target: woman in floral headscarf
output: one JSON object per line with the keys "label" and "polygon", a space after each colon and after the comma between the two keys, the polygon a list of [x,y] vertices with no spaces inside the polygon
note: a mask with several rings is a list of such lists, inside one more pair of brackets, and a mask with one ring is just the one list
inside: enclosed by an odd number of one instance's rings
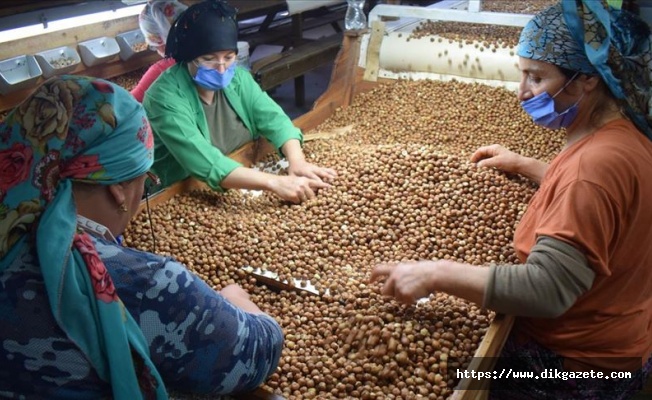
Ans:
{"label": "woman in floral headscarf", "polygon": [[[518,93],[524,109],[536,123],[551,129],[565,128],[567,142],[563,150],[549,165],[511,152],[498,145],[479,148],[471,157],[479,165],[521,174],[541,184],[515,232],[514,246],[522,266],[498,265],[484,268],[444,261],[377,266],[372,279],[388,277],[382,292],[407,302],[439,290],[463,297],[496,311],[518,316],[491,379],[492,399],[624,399],[633,396],[652,369],[652,207],[652,120],[650,116],[651,47],[649,26],[632,14],[611,8],[603,1],[566,0],[536,15],[523,29],[517,51],[522,77]],[[528,372],[532,377],[520,379],[513,372]]]}
{"label": "woman in floral headscarf", "polygon": [[169,258],[125,248],[115,242],[137,210],[153,159],[153,137],[142,106],[124,89],[103,80],[65,75],[48,81],[9,114],[0,126],[0,359],[0,393],[7,397],[55,399],[167,399],[166,388],[198,393],[226,393],[254,389],[276,368],[282,345],[282,333],[278,324],[249,301],[247,293],[235,285],[216,292]]}

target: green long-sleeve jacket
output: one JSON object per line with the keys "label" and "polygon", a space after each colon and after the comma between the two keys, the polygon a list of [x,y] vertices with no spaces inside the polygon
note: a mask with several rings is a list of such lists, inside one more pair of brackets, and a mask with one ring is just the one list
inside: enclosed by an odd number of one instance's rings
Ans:
{"label": "green long-sleeve jacket", "polygon": [[[225,177],[241,164],[230,158],[212,145],[210,134],[200,97],[184,62],[173,66],[164,72],[147,91],[143,102],[154,133],[155,143],[155,160],[152,169],[161,179],[164,187],[191,176],[207,183],[212,189],[222,191],[221,182]],[[301,132],[279,106],[262,90],[247,70],[238,67],[232,81],[224,90],[225,97],[251,134],[253,140],[260,136],[264,137],[279,150],[285,142],[291,139],[304,140]]]}

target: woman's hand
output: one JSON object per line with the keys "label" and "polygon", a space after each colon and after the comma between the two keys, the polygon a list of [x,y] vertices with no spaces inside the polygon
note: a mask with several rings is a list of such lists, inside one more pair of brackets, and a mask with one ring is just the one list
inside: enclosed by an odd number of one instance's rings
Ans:
{"label": "woman's hand", "polygon": [[281,149],[289,163],[288,172],[289,175],[294,176],[305,177],[313,180],[317,180],[328,183],[333,181],[338,176],[335,170],[328,168],[320,167],[306,161],[305,156],[301,147],[301,142],[295,139],[291,139],[284,144]]}
{"label": "woman's hand", "polygon": [[283,200],[289,201],[298,204],[310,199],[315,198],[317,190],[330,187],[330,184],[324,182],[320,179],[313,179],[305,177],[289,175],[285,176],[280,175],[273,177],[269,184],[270,190]]}
{"label": "woman's hand", "polygon": [[323,181],[319,178],[314,179],[307,177],[292,175],[278,175],[243,167],[239,167],[234,170],[222,180],[221,185],[224,189],[265,190],[273,193],[282,199],[288,201],[295,203],[299,203],[314,198],[318,190],[330,187],[329,183]]}
{"label": "woman's hand", "polygon": [[394,265],[390,264],[382,264],[377,266],[372,270],[371,281],[373,282],[387,278],[380,294],[393,297],[401,303],[412,304],[421,298],[428,297],[433,291],[433,283],[436,279],[438,265],[438,261],[420,261],[418,262],[407,262]]}
{"label": "woman's hand", "polygon": [[239,300],[250,300],[250,296],[243,288],[236,284],[231,284],[224,287],[221,291],[220,289],[220,294],[228,300],[236,299]]}
{"label": "woman's hand", "polygon": [[471,157],[471,162],[476,162],[479,167],[492,167],[510,173],[517,173],[526,177],[539,184],[543,178],[548,168],[548,164],[538,160],[520,155],[509,150],[497,144],[481,147],[474,152]]}
{"label": "woman's hand", "polygon": [[219,293],[228,301],[235,306],[247,312],[255,314],[263,314],[259,307],[254,304],[250,299],[250,295],[242,288],[236,284],[230,284],[223,288]]}
{"label": "woman's hand", "polygon": [[480,167],[491,167],[499,169],[506,172],[515,173],[519,173],[520,165],[524,157],[507,149],[501,145],[493,144],[493,145],[481,147],[474,152],[471,157],[471,161],[476,163]]}
{"label": "woman's hand", "polygon": [[321,167],[303,160],[301,161],[296,161],[289,164],[288,171],[289,175],[309,178],[315,180],[321,180],[322,182],[331,183],[337,176],[336,171],[330,168]]}
{"label": "woman's hand", "polygon": [[382,264],[375,267],[372,271],[371,282],[386,278],[381,294],[394,297],[401,303],[412,304],[421,298],[427,297],[437,291],[443,292],[472,301],[478,304],[482,304],[486,285],[489,279],[489,268],[474,266],[446,260],[436,260],[432,261],[404,262],[396,265]]}

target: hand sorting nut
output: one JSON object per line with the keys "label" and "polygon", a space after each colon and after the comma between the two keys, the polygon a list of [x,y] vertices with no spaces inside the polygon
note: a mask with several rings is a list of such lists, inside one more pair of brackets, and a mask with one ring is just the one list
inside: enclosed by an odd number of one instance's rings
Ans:
{"label": "hand sorting nut", "polygon": [[437,265],[437,261],[422,261],[418,262],[410,262],[395,264],[380,264],[373,269],[370,280],[374,282],[385,278],[385,282],[380,294],[393,297],[400,302],[406,304],[413,304],[420,298],[426,297],[432,292],[433,280],[436,280]]}
{"label": "hand sorting nut", "polygon": [[305,161],[300,162],[293,162],[288,168],[288,174],[292,176],[301,176],[309,178],[315,180],[324,181],[322,182],[330,183],[336,179],[337,173],[334,169],[330,168],[321,167]]}
{"label": "hand sorting nut", "polygon": [[230,284],[220,290],[220,294],[230,302],[234,305],[250,313],[257,314],[263,314],[259,307],[254,303],[251,300],[249,293],[237,284]]}
{"label": "hand sorting nut", "polygon": [[317,190],[327,188],[331,186],[330,184],[319,179],[314,179],[298,176],[276,176],[270,179],[270,190],[283,200],[289,201],[297,204],[315,198]]}
{"label": "hand sorting nut", "polygon": [[515,173],[523,175],[538,183],[540,182],[547,169],[548,164],[532,158],[526,157],[511,151],[501,145],[493,144],[494,145],[480,147],[471,155],[471,161],[476,162],[479,167],[492,167],[510,173]]}
{"label": "hand sorting nut", "polygon": [[396,265],[386,264],[379,265],[372,270],[371,282],[388,277],[380,293],[386,296],[392,296],[400,302],[407,304],[414,304],[418,299],[427,297],[431,294],[440,291],[464,298],[477,304],[483,304],[484,291],[489,274],[489,269],[468,264],[446,260],[435,260],[431,261],[420,261],[402,262]]}
{"label": "hand sorting nut", "polygon": [[474,152],[471,157],[471,161],[476,163],[481,167],[493,167],[508,172],[517,173],[519,170],[519,164],[524,157],[509,150],[502,146],[494,143],[493,145],[481,147]]}

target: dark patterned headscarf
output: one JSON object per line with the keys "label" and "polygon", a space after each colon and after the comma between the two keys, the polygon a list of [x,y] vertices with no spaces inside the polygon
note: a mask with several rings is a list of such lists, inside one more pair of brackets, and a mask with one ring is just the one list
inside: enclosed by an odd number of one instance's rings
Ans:
{"label": "dark patterned headscarf", "polygon": [[77,228],[77,212],[73,198],[72,181],[80,181],[103,185],[110,185],[128,181],[146,173],[153,163],[153,136],[143,107],[124,89],[110,82],[94,78],[66,75],[48,80],[11,112],[0,125],[0,271],[10,265],[26,246],[34,248],[38,258],[52,313],[59,326],[84,354],[102,379],[110,384],[115,399],[166,399],[167,395],[162,380],[150,358],[148,345],[141,330],[118,296],[111,278],[90,237]]}
{"label": "dark patterned headscarf", "polygon": [[630,12],[611,8],[605,0],[564,0],[558,4],[551,7],[538,14],[526,25],[521,34],[517,54],[522,57],[545,62],[564,68],[582,73],[600,76],[604,81],[627,115],[646,136],[652,140],[652,126],[650,85],[652,81],[652,43],[649,26]]}
{"label": "dark patterned headscarf", "polygon": [[224,1],[220,0],[206,0],[199,3],[194,4],[181,14],[173,25],[168,35],[166,46],[166,57],[172,57],[178,62],[188,62],[200,56],[215,52],[229,50],[237,51],[238,28],[236,18],[237,10]]}

